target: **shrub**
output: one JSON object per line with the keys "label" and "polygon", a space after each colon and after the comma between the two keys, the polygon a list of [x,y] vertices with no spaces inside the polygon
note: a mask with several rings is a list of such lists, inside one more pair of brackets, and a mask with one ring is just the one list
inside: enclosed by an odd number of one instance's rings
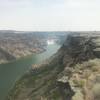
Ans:
{"label": "shrub", "polygon": [[100,83],[96,83],[98,84],[95,84],[92,90],[94,95],[95,100],[100,100]]}

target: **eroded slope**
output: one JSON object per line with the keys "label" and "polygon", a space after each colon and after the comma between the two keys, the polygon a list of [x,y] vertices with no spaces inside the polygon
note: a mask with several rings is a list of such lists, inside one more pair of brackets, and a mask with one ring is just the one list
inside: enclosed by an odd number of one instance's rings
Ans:
{"label": "eroded slope", "polygon": [[51,58],[48,62],[48,63],[41,65],[36,68],[34,68],[34,67],[19,80],[18,80],[13,88],[8,95],[6,99],[7,100],[100,100],[99,89],[100,91],[100,68],[99,63],[100,59],[99,58],[99,54],[100,52],[97,50],[95,49],[99,48],[96,41],[98,37],[95,35],[88,36],[88,34],[82,35],[82,36],[78,34],[76,35],[70,35],[65,42],[58,52],[53,56]]}

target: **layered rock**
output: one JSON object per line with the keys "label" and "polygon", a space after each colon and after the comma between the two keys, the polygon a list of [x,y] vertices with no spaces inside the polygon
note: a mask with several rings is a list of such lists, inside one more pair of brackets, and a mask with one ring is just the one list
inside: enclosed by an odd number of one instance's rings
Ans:
{"label": "layered rock", "polygon": [[99,68],[100,62],[99,56],[100,52],[99,50],[96,50],[99,48],[97,40],[99,40],[99,35],[97,34],[94,35],[94,33],[90,35],[91,34],[85,33],[86,34],[74,33],[73,35],[73,33],[67,37],[67,39],[63,45],[55,55],[51,57],[51,59],[46,63],[42,65],[36,66],[36,68],[32,67],[32,68],[29,73],[28,73],[25,75],[18,81],[16,83],[12,90],[10,92],[6,99],[7,100],[100,100],[99,89],[100,91],[100,66]]}

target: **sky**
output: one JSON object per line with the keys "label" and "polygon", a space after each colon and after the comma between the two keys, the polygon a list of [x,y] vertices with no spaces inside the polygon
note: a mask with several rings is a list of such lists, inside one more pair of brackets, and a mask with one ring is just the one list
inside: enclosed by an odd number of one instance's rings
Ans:
{"label": "sky", "polygon": [[100,31],[100,0],[0,0],[0,30],[12,30],[29,31]]}

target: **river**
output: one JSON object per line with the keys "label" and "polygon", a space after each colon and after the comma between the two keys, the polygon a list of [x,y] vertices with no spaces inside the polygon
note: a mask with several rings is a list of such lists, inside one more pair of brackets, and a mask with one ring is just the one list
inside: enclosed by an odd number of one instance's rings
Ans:
{"label": "river", "polygon": [[4,99],[8,92],[10,88],[14,85],[15,81],[19,79],[27,70],[28,72],[28,69],[30,69],[32,64],[36,64],[41,62],[48,58],[56,52],[57,52],[57,51],[60,47],[61,46],[55,43],[51,45],[49,45],[47,46],[47,50],[44,52],[40,54],[35,54],[31,56],[17,60],[6,64],[0,64],[0,100],[4,100]]}

